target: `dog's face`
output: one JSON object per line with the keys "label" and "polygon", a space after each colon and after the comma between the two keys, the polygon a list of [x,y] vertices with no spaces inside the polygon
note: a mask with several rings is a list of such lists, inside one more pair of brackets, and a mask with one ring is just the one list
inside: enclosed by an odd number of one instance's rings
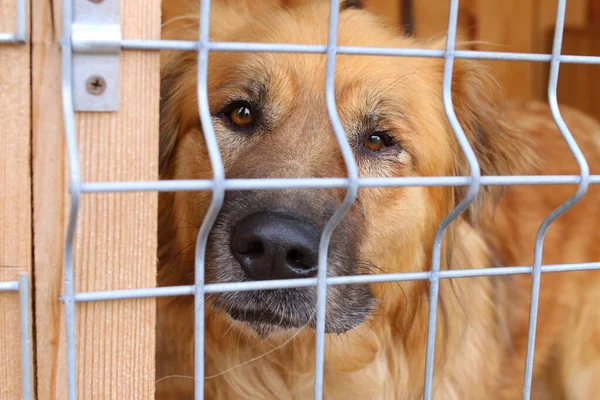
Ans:
{"label": "dog's face", "polygon": [[[208,76],[208,100],[227,178],[275,178],[346,177],[346,169],[326,111],[325,96],[325,55],[258,53],[210,53]],[[443,60],[341,55],[336,58],[335,93],[338,113],[362,177],[448,176],[468,172],[443,110],[441,94]],[[320,238],[324,227],[344,198],[345,188],[293,190],[227,191],[224,206],[209,237],[205,275],[208,283],[315,277],[317,268]],[[328,258],[328,276],[334,276],[427,269],[432,239],[436,226],[461,197],[462,189],[409,187],[401,188],[362,188],[357,201],[332,235]],[[163,67],[161,118],[161,175],[168,179],[210,179],[212,174],[199,117],[196,93],[196,54],[177,53],[168,56]],[[490,98],[486,75],[475,65],[462,61],[456,62],[453,86],[456,112],[482,163],[482,172],[496,174],[509,173],[516,167],[512,161],[517,139],[503,122]],[[328,5],[320,4],[293,10],[213,10],[211,39],[221,41],[326,44]],[[262,333],[314,324],[316,297],[316,287],[217,294],[210,296],[210,305]],[[197,232],[181,221],[199,226],[211,199],[210,192],[178,192],[161,198],[161,244],[166,266],[162,272],[165,283],[191,283],[192,264],[173,263],[170,259],[193,241]],[[379,289],[363,285],[329,286],[325,329],[331,333],[343,333],[361,324],[384,297]],[[338,45],[401,47],[442,47],[444,42],[424,43],[400,37],[383,27],[365,11],[341,10]],[[193,39],[198,29],[193,23],[188,37],[180,27],[173,32],[175,38]]]}

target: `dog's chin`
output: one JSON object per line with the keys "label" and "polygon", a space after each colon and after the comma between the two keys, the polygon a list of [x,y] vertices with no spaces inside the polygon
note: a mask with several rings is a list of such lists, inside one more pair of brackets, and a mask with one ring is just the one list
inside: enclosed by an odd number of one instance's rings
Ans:
{"label": "dog's chin", "polygon": [[266,339],[270,337],[275,337],[279,335],[289,336],[297,332],[303,328],[303,326],[295,327],[284,327],[273,324],[267,323],[258,322],[254,321],[255,322],[243,322],[243,324],[253,332],[258,338],[262,340]]}
{"label": "dog's chin", "polygon": [[264,338],[271,335],[293,331],[297,331],[305,327],[309,326],[311,321],[303,321],[291,319],[285,316],[276,314],[268,310],[248,310],[233,308],[228,308],[227,313],[232,320],[254,331],[259,337]]}
{"label": "dog's chin", "polygon": [[[269,310],[257,310],[234,308],[227,308],[226,313],[232,321],[255,333],[259,338],[263,339],[269,336],[278,335],[287,335],[295,333],[305,328],[315,329],[315,318],[311,318],[303,320],[290,318],[283,315],[279,315]],[[359,312],[354,315],[349,315],[345,318],[339,318],[334,321],[326,321],[325,333],[329,334],[340,335],[352,330],[361,324],[368,317],[368,312],[363,313]]]}

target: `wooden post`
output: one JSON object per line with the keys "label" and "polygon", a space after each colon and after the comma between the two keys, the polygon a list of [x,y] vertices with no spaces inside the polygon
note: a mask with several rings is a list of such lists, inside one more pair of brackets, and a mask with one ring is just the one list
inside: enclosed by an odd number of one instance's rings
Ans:
{"label": "wooden post", "polygon": [[[475,13],[478,23],[478,40],[486,43],[477,46],[477,50],[487,51],[514,52],[524,53],[531,52],[533,40],[532,25],[534,18],[534,1],[510,0],[499,2],[487,0],[478,2],[475,7]],[[527,62],[501,61],[485,61],[497,80],[501,85],[504,95],[511,99],[533,99],[532,81],[534,77],[534,64]]]}
{"label": "wooden post", "polygon": [[[563,64],[560,68],[560,72],[558,88],[558,98],[562,104],[569,105],[594,117],[600,120],[600,105],[597,100],[597,95],[600,85],[597,78],[600,71],[600,66],[596,65],[572,64]],[[566,28],[564,32],[563,45],[563,53],[577,55],[596,55],[600,53],[600,31],[597,26],[590,26],[586,28]]]}
{"label": "wooden post", "polygon": [[[61,5],[59,1],[33,0],[33,114],[34,238],[37,361],[37,386],[39,399],[66,399],[65,327],[64,310],[59,298],[62,288],[62,260],[67,209],[69,200],[61,101],[60,50],[59,46]],[[75,119],[83,181],[157,180],[158,174],[159,53],[152,51],[123,51],[121,55],[120,109],[119,113],[75,113]],[[154,399],[155,299],[134,300],[77,304],[76,309],[77,390],[79,399]],[[75,256],[75,290],[84,291],[155,287],[156,265],[157,193],[134,193],[130,194],[83,194],[76,235]],[[160,0],[123,0],[120,5],[123,38],[156,39],[160,37]]]}
{"label": "wooden post", "polygon": [[[535,11],[535,15],[532,28],[534,37],[532,45],[532,52],[543,53],[550,53],[552,49],[553,34],[557,8],[557,0],[537,0]],[[569,0],[566,5],[565,28],[581,28],[585,26],[588,19],[588,0]],[[534,97],[547,102],[547,91],[549,75],[549,63],[541,63],[534,65],[534,76],[531,84]],[[564,74],[561,66],[561,77]],[[559,84],[563,81],[559,78]]]}
{"label": "wooden post", "polygon": [[[32,261],[31,214],[30,145],[30,48],[27,44],[0,44],[0,212],[0,282],[17,281],[19,273],[30,273]],[[19,296],[17,292],[1,292],[0,297],[0,399],[12,400],[21,398],[21,375],[19,317]],[[16,0],[5,0],[0,7],[0,32],[14,32],[16,28]]]}

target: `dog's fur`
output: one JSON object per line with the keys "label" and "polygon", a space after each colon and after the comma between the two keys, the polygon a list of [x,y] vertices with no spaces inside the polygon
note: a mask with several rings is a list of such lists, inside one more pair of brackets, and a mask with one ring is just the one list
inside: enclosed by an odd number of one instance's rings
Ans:
{"label": "dog's fur", "polygon": [[[222,53],[209,56],[208,99],[228,178],[290,177],[343,177],[347,173],[326,112],[324,92],[325,55]],[[468,175],[467,165],[447,121],[442,104],[443,59],[337,56],[335,93],[341,120],[353,145],[361,176],[431,176]],[[324,390],[327,399],[418,399],[423,393],[429,285],[427,280],[373,285],[362,292],[351,285],[328,289],[328,303]],[[433,389],[435,399],[515,399],[521,396],[526,350],[531,275],[441,280]],[[359,199],[332,240],[332,274],[426,271],[430,268],[433,236],[440,222],[464,196],[465,187],[361,188]],[[315,337],[311,326],[258,334],[251,326],[232,320],[220,305],[232,301],[260,301],[251,294],[233,298],[207,297],[205,344],[207,399],[304,399],[312,397]],[[547,105],[534,103],[503,103],[495,96],[494,82],[476,61],[455,60],[452,97],[456,114],[478,157],[483,175],[579,174],[577,165],[554,123]],[[533,395],[535,399],[591,399],[600,394],[600,272],[547,273],[542,275],[534,370]],[[442,270],[532,264],[535,235],[543,219],[576,191],[574,185],[483,187],[477,202],[447,230],[442,249]],[[164,52],[161,109],[161,174],[163,179],[211,179],[212,173],[200,126],[196,92],[196,53]],[[328,2],[286,9],[230,0],[212,7],[210,39],[221,41],[326,44]],[[160,194],[160,285],[192,284],[194,239],[211,199],[210,192],[182,192]],[[191,399],[193,370],[193,298],[160,299],[158,313],[157,398]],[[550,227],[544,245],[543,264],[600,261],[600,189],[592,184],[585,198]],[[445,39],[419,40],[400,36],[364,10],[341,10],[338,41],[339,45],[443,49]],[[305,191],[228,193],[224,208],[238,206],[223,219],[255,204],[294,207],[311,217],[325,219],[344,196],[344,189],[310,190]],[[268,125],[264,132],[245,134],[230,131],[215,114],[244,84],[257,79],[265,83]],[[592,173],[600,173],[600,124],[575,110],[561,107],[562,114],[587,158]],[[164,0],[164,38],[196,40],[198,32],[197,8]],[[366,113],[398,140],[399,152],[380,156],[362,153],[356,137],[371,128],[359,125]],[[209,284],[233,278],[236,266],[223,253],[224,230],[216,226],[210,241],[206,275]],[[335,325],[355,311],[351,330]],[[352,262],[341,257],[340,246],[355,252]],[[313,301],[314,287],[303,292]]]}

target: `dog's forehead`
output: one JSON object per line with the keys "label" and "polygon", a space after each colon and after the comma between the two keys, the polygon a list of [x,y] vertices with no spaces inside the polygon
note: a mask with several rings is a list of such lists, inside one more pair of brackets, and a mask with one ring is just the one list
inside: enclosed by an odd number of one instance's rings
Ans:
{"label": "dog's forehead", "polygon": [[[249,42],[271,44],[327,45],[329,38],[329,7],[328,2],[314,2],[297,8],[259,9],[246,13],[235,26],[219,20],[210,37],[220,41]],[[364,10],[347,9],[342,11],[339,16],[336,42],[338,46],[410,48],[422,47],[423,43],[417,43],[414,38],[406,37],[395,27],[389,26],[387,22],[379,16]]]}
{"label": "dog's forehead", "polygon": [[[239,85],[253,81],[268,81],[279,89],[287,89],[289,94],[308,93],[323,93],[325,85],[326,54],[256,52],[252,53],[212,53],[210,74],[222,84],[226,82]],[[220,21],[221,29],[215,30],[215,40],[224,41],[287,44],[326,45],[328,40],[329,5],[325,1],[295,9],[256,10],[243,17],[235,27]],[[414,75],[432,65],[431,60],[393,57],[337,54],[335,61],[335,89],[337,93],[346,92],[359,93],[353,87],[371,88],[371,93],[384,93],[393,86],[392,82],[403,81],[402,77]],[[393,29],[389,29],[381,19],[366,11],[350,9],[340,12],[337,40],[337,46],[408,48],[423,46],[413,39],[404,37]],[[404,80],[403,84],[407,89],[410,85],[411,80]],[[288,90],[295,86],[297,90]]]}
{"label": "dog's forehead", "polygon": [[[256,21],[249,20],[247,28],[237,31],[249,33],[243,39],[238,37],[232,40],[270,43],[299,45],[326,45],[328,41],[328,11],[326,6],[322,11],[319,7],[309,8],[293,13],[284,13],[282,19],[277,13],[260,15]],[[354,55],[338,54],[335,59],[335,74],[336,86],[348,86],[362,81],[374,87],[388,83],[381,77],[390,77],[402,75],[425,67],[431,64],[430,60],[368,55]],[[337,46],[405,48],[421,47],[423,43],[417,44],[414,39],[405,37],[399,33],[387,28],[379,18],[365,11],[349,10],[340,13],[337,41]],[[324,85],[326,68],[326,55],[288,52],[275,53],[250,53],[241,62],[247,68],[276,77],[286,76],[294,78],[306,85]],[[325,12],[320,14],[314,10]]]}
{"label": "dog's forehead", "polygon": [[[285,43],[314,44],[327,44],[329,31],[329,5],[316,2],[314,4],[294,9],[264,10],[246,18],[247,29],[238,30],[238,34],[246,33],[251,41]],[[387,47],[404,41],[410,46],[411,39],[404,37],[394,28],[389,26],[381,17],[367,11],[361,10],[348,9],[341,12],[338,18],[337,40],[338,45]]]}
{"label": "dog's forehead", "polygon": [[[326,56],[321,54],[295,54],[277,53],[265,54],[256,53],[228,62],[237,64],[227,72],[221,69],[222,83],[240,87],[252,92],[263,91],[267,100],[285,100],[286,96],[295,99],[297,103],[304,104],[308,101],[319,107],[324,107],[321,101],[326,90],[326,73],[327,67]],[[429,70],[427,62],[420,62],[414,59],[403,59],[387,57],[348,55],[341,55],[336,58],[333,88],[338,103],[353,103],[357,106],[372,107],[404,97],[407,92],[419,92],[419,83],[423,81],[419,76],[426,75]]]}

